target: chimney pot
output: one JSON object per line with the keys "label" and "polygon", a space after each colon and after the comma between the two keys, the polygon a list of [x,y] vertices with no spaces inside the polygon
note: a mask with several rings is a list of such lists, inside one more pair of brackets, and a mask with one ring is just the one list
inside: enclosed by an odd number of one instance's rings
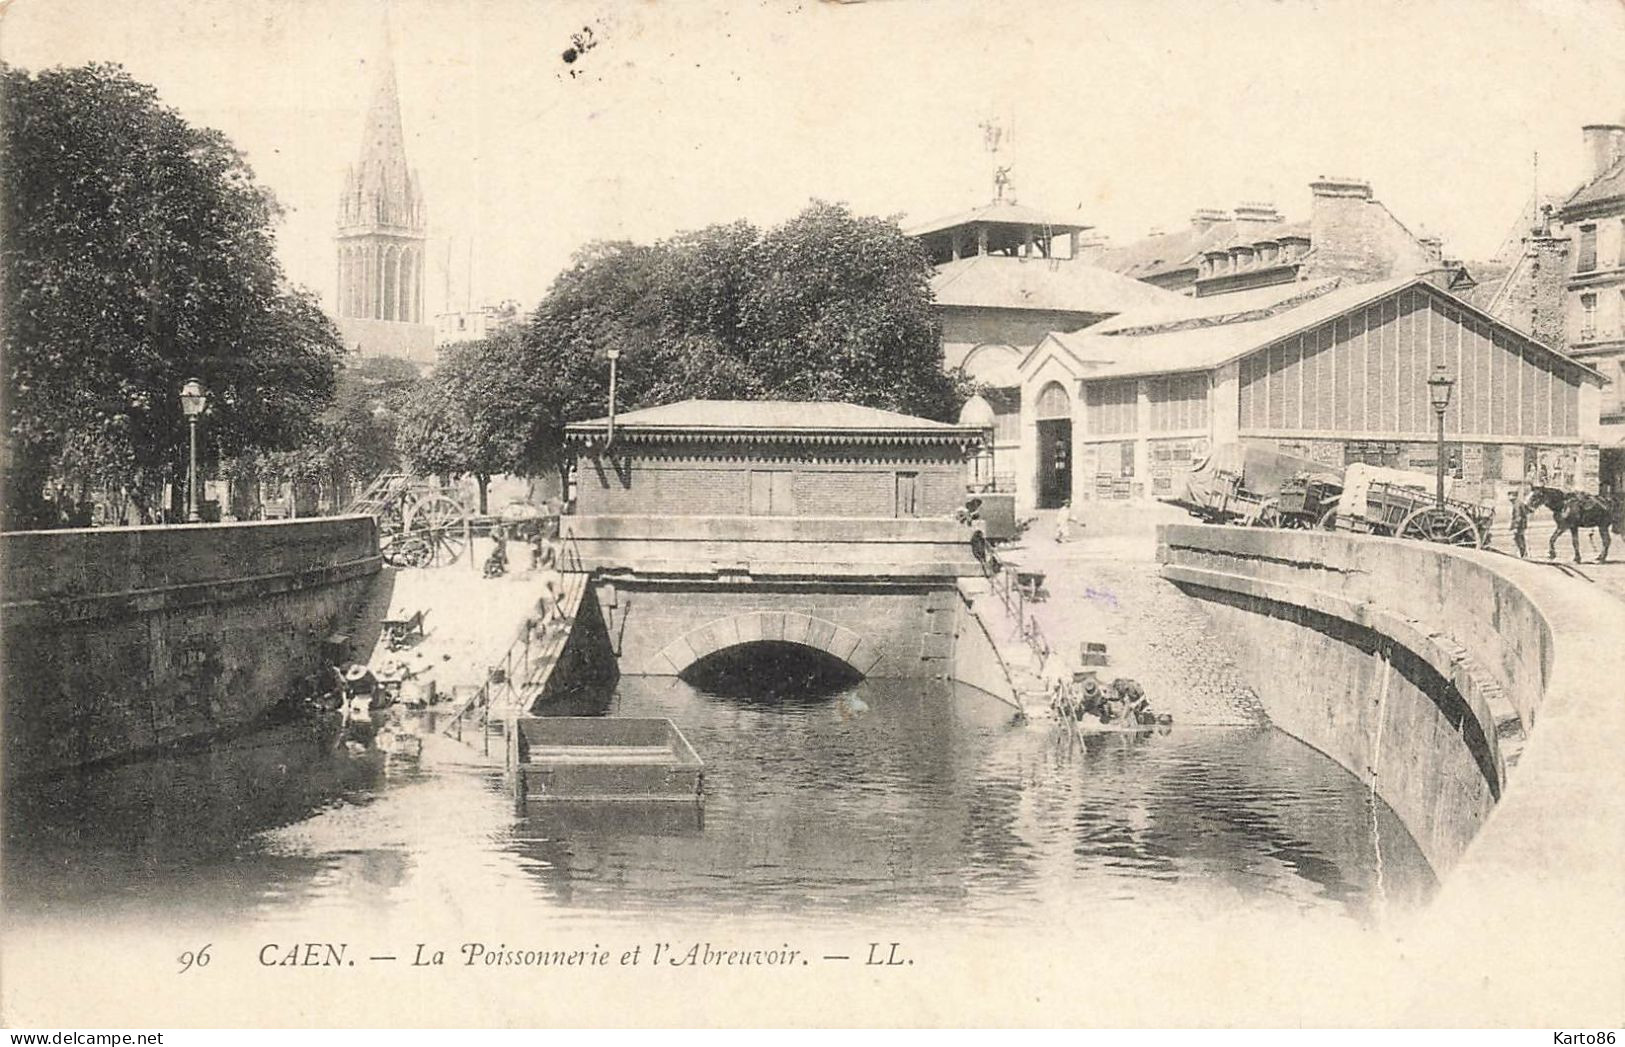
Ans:
{"label": "chimney pot", "polygon": [[1237,221],[1243,221],[1263,223],[1278,223],[1282,221],[1282,217],[1271,202],[1239,202],[1234,209],[1234,214]]}
{"label": "chimney pot", "polygon": [[1312,194],[1317,197],[1345,197],[1369,200],[1372,196],[1371,184],[1366,180],[1343,177],[1329,177],[1324,175],[1310,184]]}
{"label": "chimney pot", "polygon": [[1609,170],[1618,162],[1625,147],[1625,125],[1606,123],[1585,126],[1582,130],[1589,166],[1589,181],[1594,181]]}

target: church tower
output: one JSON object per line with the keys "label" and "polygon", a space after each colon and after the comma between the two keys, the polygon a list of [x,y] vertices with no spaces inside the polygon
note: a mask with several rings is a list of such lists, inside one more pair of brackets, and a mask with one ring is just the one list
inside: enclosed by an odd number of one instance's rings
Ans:
{"label": "church tower", "polygon": [[420,364],[434,363],[433,326],[424,322],[426,215],[419,179],[407,161],[399,99],[386,22],[382,30],[381,54],[357,162],[348,167],[339,203],[336,239],[339,326],[347,345],[361,356],[399,356]]}

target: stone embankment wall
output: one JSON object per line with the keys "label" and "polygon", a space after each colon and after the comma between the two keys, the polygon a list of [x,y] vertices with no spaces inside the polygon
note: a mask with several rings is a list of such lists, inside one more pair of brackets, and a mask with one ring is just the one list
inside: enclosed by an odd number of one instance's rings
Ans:
{"label": "stone embankment wall", "polygon": [[1370,784],[1405,824],[1438,872],[1455,867],[1509,790],[1509,765],[1520,761],[1562,679],[1573,681],[1578,665],[1563,663],[1565,644],[1553,631],[1548,604],[1570,599],[1599,599],[1599,614],[1619,613],[1605,593],[1563,590],[1562,579],[1505,557],[1422,543],[1314,532],[1288,532],[1180,525],[1158,529],[1163,575],[1200,601],[1236,655],[1274,725],[1313,745]]}
{"label": "stone embankment wall", "polygon": [[5,770],[8,775],[47,772],[163,746],[250,723],[318,668],[321,640],[351,618],[380,567],[375,522],[368,516],[264,523],[25,532],[0,535],[3,576],[3,655]]}

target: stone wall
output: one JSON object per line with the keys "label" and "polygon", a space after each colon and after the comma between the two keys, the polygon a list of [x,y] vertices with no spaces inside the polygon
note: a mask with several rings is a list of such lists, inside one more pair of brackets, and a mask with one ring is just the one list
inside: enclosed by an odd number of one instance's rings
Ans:
{"label": "stone wall", "polygon": [[1541,613],[1520,586],[1496,569],[1505,559],[1425,543],[1312,532],[1284,532],[1178,525],[1158,529],[1163,575],[1203,602],[1220,633],[1239,650],[1237,658],[1275,725],[1314,746],[1372,785],[1406,825],[1434,866],[1442,872],[1461,857],[1507,788],[1506,744],[1518,749],[1535,728],[1553,668],[1553,637]]}
{"label": "stone wall", "polygon": [[4,583],[3,671],[6,774],[46,772],[132,753],[248,724],[318,668],[321,641],[352,614],[380,566],[375,523],[369,516],[266,523],[27,532],[0,535]]}
{"label": "stone wall", "polygon": [[623,675],[677,675],[709,653],[757,641],[782,641],[822,649],[867,677],[948,678],[953,675],[958,599],[952,579],[936,586],[865,583],[667,583],[600,577],[593,588]]}
{"label": "stone wall", "polygon": [[753,577],[902,579],[949,578],[980,573],[970,552],[968,527],[952,519],[879,519],[725,516],[708,518],[643,515],[565,517],[563,525],[566,565],[573,569],[688,576],[747,575]]}

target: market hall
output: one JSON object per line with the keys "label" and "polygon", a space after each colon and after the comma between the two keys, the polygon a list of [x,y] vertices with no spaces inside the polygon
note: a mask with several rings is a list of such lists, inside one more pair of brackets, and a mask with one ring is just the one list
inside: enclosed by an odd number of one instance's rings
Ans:
{"label": "market hall", "polygon": [[1423,276],[1349,285],[1338,279],[1265,288],[1123,314],[1076,333],[1051,333],[1020,362],[1022,430],[1014,468],[1020,509],[1051,508],[1098,499],[1155,498],[1173,491],[1175,479],[1219,444],[1245,441],[1336,467],[1361,462],[1433,473],[1439,452],[1427,381],[1440,364],[1455,381],[1454,398],[1445,415],[1446,471],[1462,486],[1478,485],[1485,497],[1501,498],[1501,489],[1525,480],[1597,492],[1602,375],[1440,289]]}

